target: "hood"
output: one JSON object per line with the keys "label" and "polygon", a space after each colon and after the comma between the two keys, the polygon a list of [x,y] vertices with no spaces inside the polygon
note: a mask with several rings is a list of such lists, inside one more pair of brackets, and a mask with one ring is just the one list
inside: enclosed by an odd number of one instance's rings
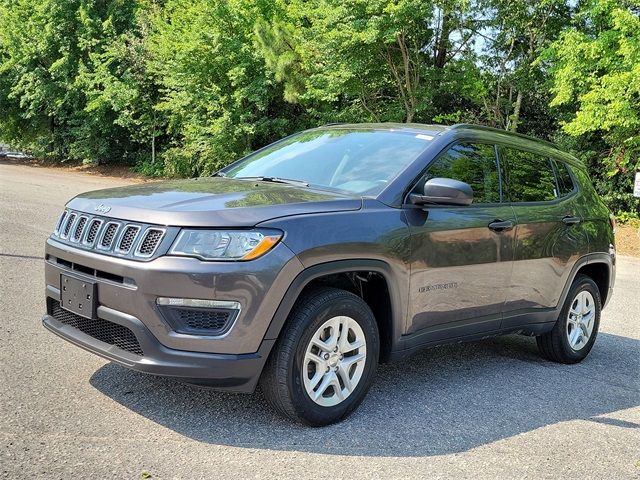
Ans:
{"label": "hood", "polygon": [[184,226],[238,227],[249,227],[274,218],[294,215],[355,210],[361,208],[362,202],[361,198],[283,184],[215,177],[206,177],[197,179],[168,181],[93,191],[82,194],[71,200],[67,206],[72,209],[113,218],[163,225]]}

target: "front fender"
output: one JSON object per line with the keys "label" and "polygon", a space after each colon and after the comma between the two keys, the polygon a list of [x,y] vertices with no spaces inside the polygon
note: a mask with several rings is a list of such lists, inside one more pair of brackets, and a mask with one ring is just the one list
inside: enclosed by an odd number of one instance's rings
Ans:
{"label": "front fender", "polygon": [[387,284],[391,302],[391,329],[392,333],[391,344],[391,351],[401,348],[401,339],[405,324],[406,310],[403,300],[403,294],[394,278],[391,266],[384,261],[371,259],[349,259],[318,264],[305,269],[292,282],[281,302],[266,332],[265,340],[272,340],[277,339],[296,301],[306,286],[313,280],[327,275],[343,273],[353,271],[370,271],[378,273],[383,276]]}

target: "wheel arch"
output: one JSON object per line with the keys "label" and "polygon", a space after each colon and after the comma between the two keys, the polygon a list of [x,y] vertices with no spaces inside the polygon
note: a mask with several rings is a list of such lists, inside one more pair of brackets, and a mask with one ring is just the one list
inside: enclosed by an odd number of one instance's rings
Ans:
{"label": "wheel arch", "polygon": [[575,264],[563,290],[561,298],[557,308],[562,308],[568,294],[569,290],[578,274],[583,274],[589,276],[597,284],[601,299],[603,309],[610,298],[611,289],[615,275],[615,266],[613,258],[609,255],[604,253],[593,253],[581,257]]}
{"label": "wheel arch", "polygon": [[[265,334],[264,340],[272,340],[277,339],[289,316],[297,300],[307,289],[317,285],[335,286],[353,292],[362,298],[373,311],[380,333],[381,348],[380,361],[387,361],[392,351],[396,350],[404,327],[401,303],[401,295],[397,283],[394,279],[390,265],[380,260],[356,259],[327,262],[319,264],[306,268],[293,280],[276,311]],[[377,275],[383,280],[386,291],[387,299],[380,298],[381,292],[376,292],[375,288],[367,293],[363,290],[356,291],[347,284],[334,283],[344,281],[345,276],[352,274],[358,275],[369,273]]]}
{"label": "wheel arch", "polygon": [[580,267],[580,269],[576,272],[576,276],[579,274],[583,274],[591,278],[596,284],[598,288],[603,306],[608,302],[610,291],[610,278],[612,273],[609,265],[603,261],[594,261]]}

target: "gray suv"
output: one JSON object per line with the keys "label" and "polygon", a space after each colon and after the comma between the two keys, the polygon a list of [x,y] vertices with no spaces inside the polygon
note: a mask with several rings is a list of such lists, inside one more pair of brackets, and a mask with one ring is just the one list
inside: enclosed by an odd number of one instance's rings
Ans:
{"label": "gray suv", "polygon": [[208,178],[168,181],[85,193],[69,201],[46,245],[46,328],[74,344],[131,369],[231,391],[252,392],[259,384],[270,405],[288,417],[316,427],[338,421],[353,411],[364,398],[379,363],[403,359],[424,347],[514,333],[535,336],[542,356],[554,361],[573,364],[585,358],[596,340],[601,310],[611,297],[615,274],[614,222],[589,181],[584,165],[546,142],[489,128],[466,125],[365,124],[361,125],[330,125],[292,135],[253,153]]}

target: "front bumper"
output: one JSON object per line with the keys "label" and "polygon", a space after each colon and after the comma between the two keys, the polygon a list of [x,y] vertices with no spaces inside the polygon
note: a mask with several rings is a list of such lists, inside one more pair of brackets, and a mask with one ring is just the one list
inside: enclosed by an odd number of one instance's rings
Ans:
{"label": "front bumper", "polygon": [[45,314],[42,321],[47,329],[64,339],[90,352],[131,369],[145,373],[173,377],[185,381],[227,390],[242,392],[250,392],[254,390],[267,357],[275,340],[264,340],[258,351],[250,354],[218,354],[182,351],[168,348],[159,343],[139,319],[105,307],[98,307],[98,318],[124,326],[134,333],[144,353],[142,357],[103,342],[73,327],[62,323],[49,314]]}
{"label": "front bumper", "polygon": [[[49,239],[46,246],[45,278],[48,310],[42,321],[47,329],[76,345],[132,369],[151,374],[175,377],[194,383],[202,383],[224,389],[247,392],[253,390],[275,340],[263,339],[272,319],[292,279],[303,269],[295,255],[282,242],[266,255],[254,261],[237,263],[231,262],[222,263],[204,262],[191,258],[160,257],[147,263],[110,257],[76,249]],[[50,305],[59,303],[61,273],[97,283],[97,317],[113,327],[124,326],[132,332],[145,355],[138,355],[123,349],[88,330],[60,321],[53,316]],[[192,298],[215,300],[232,300],[241,303],[241,312],[228,332],[218,337],[175,332],[161,314],[156,302],[158,297]]]}
{"label": "front bumper", "polygon": [[[148,262],[140,262],[106,256],[73,248],[50,239],[46,243],[45,278],[48,296],[59,301],[54,292],[60,288],[60,274],[68,274],[97,283],[98,305],[138,318],[161,344],[171,349],[207,353],[240,354],[257,352],[272,319],[291,282],[303,269],[302,265],[294,254],[282,242],[266,255],[250,262],[205,262],[192,258],[163,256]],[[156,302],[159,297],[188,298],[240,302],[241,312],[230,331],[223,336],[190,335],[176,332],[160,313]]]}

